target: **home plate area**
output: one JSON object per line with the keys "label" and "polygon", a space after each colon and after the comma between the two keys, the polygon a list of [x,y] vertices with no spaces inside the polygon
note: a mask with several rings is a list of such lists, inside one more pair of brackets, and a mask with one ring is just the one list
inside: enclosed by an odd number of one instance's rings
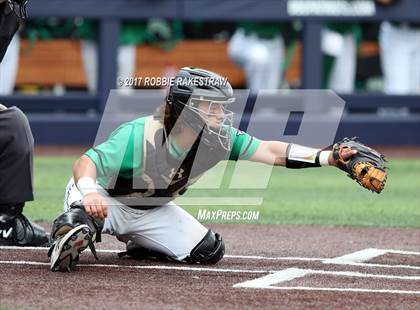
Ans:
{"label": "home plate area", "polygon": [[[96,261],[88,249],[83,253],[76,271],[69,273],[50,272],[46,248],[0,247],[0,307],[18,308],[103,309],[176,308],[291,308],[360,308],[364,309],[385,308],[418,309],[420,302],[420,252],[382,248],[364,248],[351,252],[345,252],[340,247],[336,253],[343,253],[335,257],[292,255],[277,256],[272,254],[257,255],[253,252],[241,255],[233,245],[233,252],[228,252],[222,262],[216,265],[191,265],[116,257],[121,248],[114,242],[106,242],[97,249],[100,260]],[[331,249],[326,254],[335,252]]]}
{"label": "home plate area", "polygon": [[[420,276],[407,275],[385,274],[378,272],[374,273],[351,271],[336,271],[317,269],[293,268],[290,268],[279,271],[274,271],[267,275],[256,279],[234,284],[235,288],[277,289],[282,290],[297,290],[320,291],[343,292],[355,292],[401,294],[420,294],[419,286]],[[396,254],[411,257],[420,257],[420,252],[415,252],[392,250],[370,249],[366,249],[335,258],[320,260],[324,264],[334,264],[354,267],[356,266],[375,269],[388,268],[411,270],[420,270],[420,266],[406,265],[373,264],[368,262],[372,259],[387,254]]]}

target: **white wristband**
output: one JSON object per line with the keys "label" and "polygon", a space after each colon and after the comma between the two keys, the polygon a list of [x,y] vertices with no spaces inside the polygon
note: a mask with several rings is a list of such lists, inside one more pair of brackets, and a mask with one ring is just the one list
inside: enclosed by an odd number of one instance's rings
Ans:
{"label": "white wristband", "polygon": [[321,151],[319,157],[319,162],[321,166],[326,166],[330,165],[328,160],[330,155],[331,151]]}
{"label": "white wristband", "polygon": [[77,187],[82,194],[84,196],[91,193],[96,193],[97,191],[96,187],[96,183],[94,179],[90,177],[83,177],[79,179],[77,183]]}

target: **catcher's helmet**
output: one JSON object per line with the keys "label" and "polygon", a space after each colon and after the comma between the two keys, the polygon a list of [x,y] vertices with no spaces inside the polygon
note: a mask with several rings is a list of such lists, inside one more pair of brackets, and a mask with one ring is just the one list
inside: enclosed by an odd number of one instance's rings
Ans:
{"label": "catcher's helmet", "polygon": [[[230,130],[232,126],[233,118],[233,112],[226,109],[229,104],[234,102],[233,91],[231,86],[227,80],[216,73],[203,69],[188,67],[183,67],[177,74],[166,98],[166,104],[172,114],[181,120],[195,131],[200,137],[201,141],[207,145],[214,147],[220,147],[229,151],[231,147],[230,136]],[[209,120],[216,117],[219,121],[215,123]],[[203,102],[207,111],[203,110]]]}

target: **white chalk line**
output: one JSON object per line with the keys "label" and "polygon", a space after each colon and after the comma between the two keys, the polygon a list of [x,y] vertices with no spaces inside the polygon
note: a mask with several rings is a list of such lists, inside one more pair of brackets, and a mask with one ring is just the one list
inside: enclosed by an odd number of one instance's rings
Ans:
{"label": "white chalk line", "polygon": [[321,258],[303,257],[272,257],[256,256],[236,255],[226,255],[223,257],[229,258],[242,259],[261,260],[279,261],[283,260],[288,261],[321,261],[325,260],[325,258]]}
{"label": "white chalk line", "polygon": [[[246,259],[257,260],[281,260],[312,261],[323,261],[329,258],[323,258],[301,257],[272,257],[258,256],[236,255],[224,255],[224,258]],[[31,250],[38,251],[48,251],[48,248],[44,247],[28,247],[8,246],[0,246],[0,250],[14,250],[33,251]],[[101,249],[97,249],[97,253],[111,253],[109,254],[119,253],[126,250],[125,249],[117,250]],[[90,251],[88,248],[86,251]]]}
{"label": "white chalk line", "polygon": [[[213,268],[199,267],[177,266],[153,265],[128,265],[106,264],[78,264],[77,267],[89,267],[108,268],[131,269],[171,270],[192,271],[208,272],[241,273],[251,273],[249,274],[262,273],[274,272],[276,271],[262,270],[249,270],[235,269]],[[45,262],[25,261],[0,261],[0,264],[13,265],[25,265],[46,266],[50,266],[50,263]]]}
{"label": "white chalk line", "polygon": [[308,274],[308,270],[296,268],[289,268],[283,270],[254,279],[238,283],[233,285],[234,288],[270,288],[272,285],[302,277]]}
{"label": "white chalk line", "polygon": [[381,250],[373,248],[370,248],[355,252],[341,256],[330,259],[325,260],[324,263],[361,263],[367,261],[368,261],[376,257],[386,254],[389,250]]}
{"label": "white chalk line", "polygon": [[354,266],[365,267],[388,268],[394,268],[409,269],[420,270],[420,266],[402,265],[379,264],[375,263],[363,263],[375,258],[389,253],[393,254],[408,255],[420,255],[420,252],[385,249],[368,248],[363,250],[344,255],[339,257],[328,259],[321,261],[325,264],[332,264]]}
{"label": "white chalk line", "polygon": [[373,274],[357,272],[347,271],[335,271],[317,270],[307,269],[310,274],[330,275],[337,276],[351,277],[372,278],[393,279],[399,280],[403,280],[420,281],[420,276],[401,276],[391,275]]}
{"label": "white chalk line", "polygon": [[390,254],[411,255],[420,255],[420,252],[408,251],[397,250],[389,249],[384,249],[369,248],[362,250],[348,254],[338,257],[325,260],[331,263],[335,263],[335,262],[339,263],[343,262],[360,263],[371,260],[371,259],[390,253]]}
{"label": "white chalk line", "polygon": [[269,289],[299,291],[318,291],[341,292],[346,292],[369,293],[377,293],[398,294],[420,295],[420,291],[398,290],[375,289],[348,288],[337,288],[315,287],[306,287],[302,286],[288,287],[282,287],[271,286],[267,287],[260,287],[264,289]]}
{"label": "white chalk line", "polygon": [[420,255],[420,252],[409,251],[395,250],[387,250],[387,252],[393,254],[410,255]]}
{"label": "white chalk line", "polygon": [[[225,255],[224,258],[231,259],[267,260],[268,261],[319,261],[325,264],[346,265],[363,267],[386,268],[407,269],[420,270],[420,266],[402,265],[377,264],[371,263],[365,263],[363,262],[385,254],[390,253],[406,255],[420,255],[420,252],[406,251],[387,249],[379,249],[370,248],[366,249],[334,258],[299,257],[291,257],[287,256],[281,257],[277,257],[238,255]],[[46,251],[49,249],[45,247],[29,247],[7,246],[0,246],[0,250],[10,250],[33,251],[31,250],[40,251]],[[124,251],[123,249],[119,250],[99,249],[98,248],[97,253],[108,253],[112,254]],[[88,248],[86,251],[90,251]]]}
{"label": "white chalk line", "polygon": [[[402,294],[420,294],[420,291],[414,291],[400,290],[345,288],[304,287],[303,286],[289,287],[282,287],[272,286],[272,284],[291,280],[298,277],[302,277],[308,274],[316,274],[368,278],[396,279],[403,280],[420,280],[420,277],[370,274],[366,274],[357,272],[339,271],[332,271],[292,268],[286,269],[281,271],[269,270],[251,270],[195,267],[179,266],[171,266],[149,265],[145,266],[94,264],[79,264],[80,267],[116,268],[129,269],[169,270],[195,271],[206,272],[233,273],[243,273],[248,274],[269,273],[268,275],[255,279],[236,284],[232,287],[241,288],[258,288],[284,290],[301,290],[320,291],[343,292],[358,292],[379,293]],[[355,260],[360,261],[360,256],[370,257],[374,254],[378,256],[392,251],[410,255],[418,252],[410,252],[394,250],[387,250],[368,249],[342,256],[340,260],[329,259],[311,258],[300,258],[326,262],[329,260],[333,264],[342,264],[369,267],[373,265],[378,267],[417,268],[419,267],[402,265],[398,266],[392,265],[370,264],[350,262]],[[294,259],[294,257],[271,257],[257,256],[231,255],[230,258],[257,259],[265,259],[274,260],[283,259],[287,260]],[[0,261],[0,264],[49,266],[49,263],[28,261]],[[47,248],[0,247],[0,249],[19,250],[47,250]],[[121,250],[99,250],[100,252],[109,253],[117,253]],[[364,255],[359,255],[354,253],[361,253]],[[346,255],[346,260],[342,259]]]}
{"label": "white chalk line", "polygon": [[369,278],[389,279],[400,280],[416,281],[420,281],[420,276],[402,276],[392,275],[372,274],[356,272],[344,271],[333,271],[319,270],[296,268],[288,268],[256,279],[243,282],[234,285],[234,287],[255,287],[253,288],[266,287],[275,284],[277,284],[306,276],[314,274],[336,276],[350,277]]}
{"label": "white chalk line", "polygon": [[[266,289],[289,290],[327,291],[342,292],[359,292],[380,293],[403,294],[420,294],[420,291],[394,290],[381,289],[383,290],[373,289],[349,288],[301,287],[277,287],[272,285],[303,277],[309,274],[340,276],[367,278],[387,279],[410,280],[419,280],[420,277],[368,274],[356,272],[340,271],[331,271],[291,268],[284,270],[255,279],[235,284],[233,287],[238,288],[255,288]],[[381,249],[370,248],[330,259],[323,260],[322,263],[327,264],[333,264],[351,266],[367,267],[415,269],[420,271],[420,267],[407,265],[392,265],[365,263],[365,262],[377,257],[390,253],[404,255],[420,255],[420,252],[394,250],[392,249]]]}
{"label": "white chalk line", "polygon": [[385,264],[365,263],[361,263],[341,262],[322,262],[325,264],[345,265],[346,266],[356,266],[369,268],[388,268],[403,269],[420,270],[420,266],[404,265],[395,265]]}
{"label": "white chalk line", "polygon": [[[362,255],[363,255],[361,259],[364,261],[371,259],[384,254],[389,253],[407,255],[420,255],[420,252],[405,251],[388,249],[365,249],[360,251],[334,258],[305,257],[293,257],[287,256],[273,257],[250,255],[226,255],[223,257],[232,258],[245,259],[268,260],[292,260],[315,261],[326,261],[330,262],[341,261],[345,260],[346,261],[357,262],[351,258],[357,258]],[[46,251],[49,249],[45,247],[30,247],[8,246],[0,246],[0,250],[35,250]],[[125,249],[117,250],[101,249],[97,249],[97,252],[108,253],[118,253],[126,250]],[[374,255],[365,256],[365,253],[370,253],[374,253]]]}
{"label": "white chalk line", "polygon": [[416,291],[377,289],[346,288],[335,288],[313,287],[284,287],[272,286],[274,285],[300,278],[314,274],[344,277],[372,278],[383,279],[394,279],[409,281],[420,281],[420,276],[400,276],[388,275],[366,274],[357,272],[339,271],[332,271],[318,270],[294,268],[289,268],[284,270],[269,274],[259,278],[238,283],[232,286],[235,288],[279,289],[288,290],[307,290],[330,291],[357,292],[383,293],[404,294],[420,294],[420,291]]}
{"label": "white chalk line", "polygon": [[[399,276],[393,275],[367,274],[358,272],[338,271],[315,270],[311,269],[291,268],[279,271],[280,270],[245,270],[241,269],[219,268],[198,267],[180,266],[150,265],[129,265],[107,264],[78,264],[78,266],[83,267],[117,268],[140,269],[172,270],[216,272],[239,273],[271,273],[264,277],[248,281],[246,282],[256,282],[256,280],[264,284],[263,286],[267,285],[267,283],[273,284],[291,280],[298,277],[302,277],[308,274],[315,274],[352,277],[373,278],[395,279],[402,280],[415,280],[420,281],[420,276]],[[46,262],[26,261],[0,261],[0,264],[21,265],[36,265],[49,266],[50,264]]]}

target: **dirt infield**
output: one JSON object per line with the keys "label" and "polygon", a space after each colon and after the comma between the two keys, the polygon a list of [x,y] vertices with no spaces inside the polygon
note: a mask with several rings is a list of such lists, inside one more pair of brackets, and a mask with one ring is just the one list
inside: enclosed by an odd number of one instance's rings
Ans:
{"label": "dirt infield", "polygon": [[0,305],[11,308],[72,309],[175,309],[218,308],[241,309],[253,308],[332,309],[340,308],[379,309],[419,309],[420,302],[420,230],[395,228],[347,228],[306,226],[250,225],[226,224],[209,226],[224,236],[227,249],[226,257],[216,266],[189,265],[117,258],[116,252],[125,248],[111,236],[104,236],[104,242],[98,245],[100,260],[96,262],[89,250],[83,253],[77,271],[70,273],[53,273],[48,271],[47,249],[17,248],[0,248]]}

